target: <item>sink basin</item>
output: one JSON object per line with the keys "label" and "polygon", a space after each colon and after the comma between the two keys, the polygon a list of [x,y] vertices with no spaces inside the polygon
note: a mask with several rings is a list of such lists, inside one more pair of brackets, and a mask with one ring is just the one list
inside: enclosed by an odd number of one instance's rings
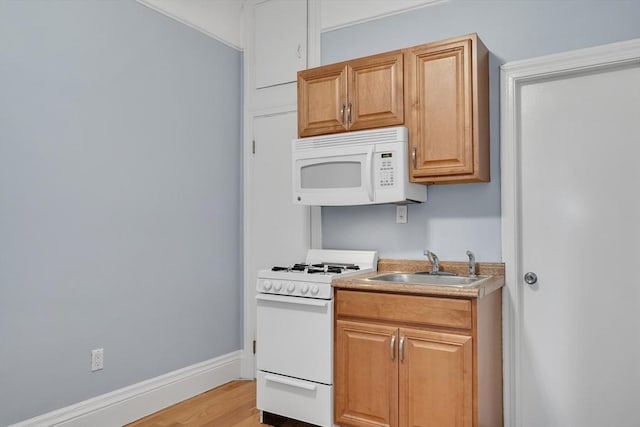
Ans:
{"label": "sink basin", "polygon": [[417,285],[445,286],[456,287],[473,287],[481,281],[490,276],[481,276],[479,275],[474,277],[464,276],[445,276],[409,273],[387,273],[364,279],[368,281],[379,281],[410,284]]}

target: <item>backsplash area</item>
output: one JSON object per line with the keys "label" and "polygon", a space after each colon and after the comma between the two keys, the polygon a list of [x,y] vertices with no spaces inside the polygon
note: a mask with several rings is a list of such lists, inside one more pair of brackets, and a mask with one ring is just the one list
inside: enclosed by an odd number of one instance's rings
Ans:
{"label": "backsplash area", "polygon": [[379,251],[380,257],[389,258],[424,259],[423,252],[427,248],[438,254],[441,259],[454,260],[466,260],[465,250],[471,249],[481,261],[501,261],[501,236],[499,178],[492,176],[492,182],[487,184],[433,185],[428,187],[427,203],[408,205],[408,222],[404,224],[395,224],[396,205],[336,207],[322,207],[323,247],[335,249],[370,249]]}

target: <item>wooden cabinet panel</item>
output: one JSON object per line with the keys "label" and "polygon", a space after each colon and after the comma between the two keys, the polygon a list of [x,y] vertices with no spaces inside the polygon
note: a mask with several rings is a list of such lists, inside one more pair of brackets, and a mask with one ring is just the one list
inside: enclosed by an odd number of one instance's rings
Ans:
{"label": "wooden cabinet panel", "polygon": [[400,336],[403,341],[403,354],[399,368],[400,399],[399,408],[399,426],[404,427],[472,427],[473,418],[472,337],[468,336],[400,328]]}
{"label": "wooden cabinet panel", "polygon": [[[471,329],[471,300],[394,294],[386,294],[370,292],[363,292],[344,290],[338,290],[336,301],[336,312],[338,316],[365,318],[398,322],[419,324],[467,329]],[[402,310],[397,309],[402,306]]]}
{"label": "wooden cabinet panel", "polygon": [[299,125],[298,132],[300,137],[342,132],[349,130],[358,130],[404,124],[403,55],[400,50],[387,53],[301,71],[298,74],[298,103]]}
{"label": "wooden cabinet panel", "polygon": [[347,68],[345,64],[336,64],[298,72],[298,130],[301,137],[340,132],[347,130],[346,118],[347,98]]}
{"label": "wooden cabinet panel", "polygon": [[426,48],[412,50],[410,77],[414,83],[412,96],[416,97],[419,108],[416,115],[414,138],[411,145],[417,149],[415,176],[445,175],[467,173],[473,173],[472,140],[471,136],[470,79],[470,44],[468,40],[444,48]]}
{"label": "wooden cabinet panel", "polygon": [[398,372],[396,362],[396,350],[397,328],[371,324],[337,320],[336,325],[336,346],[341,350],[335,354],[335,415],[336,423],[357,427],[396,426],[398,414]]}
{"label": "wooden cabinet panel", "polygon": [[474,35],[414,47],[405,51],[405,78],[410,148],[412,155],[410,167],[412,181],[426,183],[489,181],[488,72],[488,52],[478,37]]}
{"label": "wooden cabinet panel", "polygon": [[347,119],[349,126],[349,130],[359,130],[378,127],[398,125],[404,123],[403,82],[403,56],[401,51],[397,51],[356,60],[349,63],[349,98],[347,112]]}

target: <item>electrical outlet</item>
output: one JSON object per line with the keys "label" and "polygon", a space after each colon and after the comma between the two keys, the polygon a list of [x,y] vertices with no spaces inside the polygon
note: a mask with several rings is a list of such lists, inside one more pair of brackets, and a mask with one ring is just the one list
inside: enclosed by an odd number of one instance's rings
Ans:
{"label": "electrical outlet", "polygon": [[100,349],[95,349],[91,351],[91,368],[92,372],[94,371],[101,370],[103,369],[104,355],[104,351],[101,347]]}
{"label": "electrical outlet", "polygon": [[396,214],[396,223],[402,224],[407,223],[407,215],[408,209],[407,205],[397,205]]}

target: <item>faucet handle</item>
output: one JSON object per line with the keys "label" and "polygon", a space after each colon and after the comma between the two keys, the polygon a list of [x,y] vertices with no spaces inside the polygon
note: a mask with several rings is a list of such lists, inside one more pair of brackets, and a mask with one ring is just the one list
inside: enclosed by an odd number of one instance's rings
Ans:
{"label": "faucet handle", "polygon": [[466,254],[469,258],[469,275],[473,277],[474,276],[476,275],[475,269],[476,265],[475,255],[470,250],[466,250]]}
{"label": "faucet handle", "polygon": [[439,259],[436,254],[432,252],[427,249],[424,250],[424,255],[428,257],[428,259],[432,266],[432,274],[438,274],[439,272]]}

